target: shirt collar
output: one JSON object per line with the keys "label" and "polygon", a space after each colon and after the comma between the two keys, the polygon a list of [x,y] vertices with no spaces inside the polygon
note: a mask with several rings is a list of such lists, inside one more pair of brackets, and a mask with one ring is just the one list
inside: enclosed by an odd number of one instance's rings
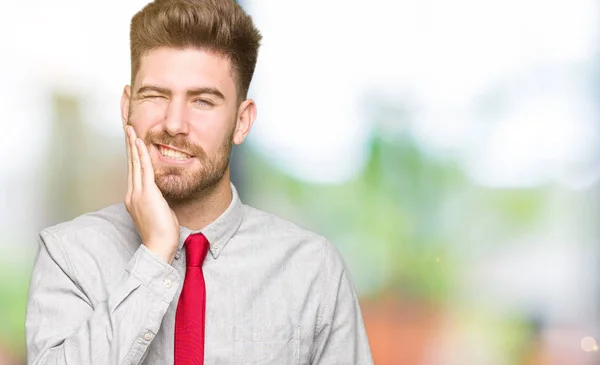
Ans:
{"label": "shirt collar", "polygon": [[179,249],[182,248],[186,238],[191,234],[201,232],[208,239],[210,246],[210,251],[214,259],[217,259],[220,253],[238,229],[242,221],[242,203],[239,197],[237,190],[231,181],[230,183],[232,194],[232,199],[230,204],[226,210],[214,221],[204,228],[200,230],[191,230],[186,227],[180,226],[180,236]]}

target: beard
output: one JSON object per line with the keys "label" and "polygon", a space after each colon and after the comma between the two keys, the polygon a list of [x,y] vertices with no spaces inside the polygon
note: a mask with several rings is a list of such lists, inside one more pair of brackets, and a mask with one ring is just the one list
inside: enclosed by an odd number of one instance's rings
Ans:
{"label": "beard", "polygon": [[165,131],[149,130],[144,138],[144,142],[149,149],[151,145],[157,144],[170,145],[185,151],[197,159],[199,163],[194,162],[193,167],[173,166],[166,165],[159,162],[153,162],[156,184],[166,200],[174,202],[184,202],[192,200],[213,187],[222,179],[228,167],[233,141],[234,125],[217,151],[210,156],[199,146],[192,143],[181,135],[173,137]]}

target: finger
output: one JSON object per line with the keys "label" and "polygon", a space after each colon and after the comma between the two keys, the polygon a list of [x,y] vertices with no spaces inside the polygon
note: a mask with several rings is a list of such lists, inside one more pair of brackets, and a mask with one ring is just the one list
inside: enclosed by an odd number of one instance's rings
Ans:
{"label": "finger", "polygon": [[138,138],[136,141],[136,145],[139,153],[139,157],[141,162],[142,184],[144,188],[151,186],[151,184],[155,184],[154,177],[154,172],[153,167],[147,146],[143,143],[141,139]]}
{"label": "finger", "polygon": [[133,129],[134,128],[130,128],[130,139],[132,159],[132,173],[133,177],[132,178],[133,192],[141,191],[142,187],[141,174],[140,160],[138,151],[135,142],[137,138]]}
{"label": "finger", "polygon": [[127,182],[127,186],[126,201],[130,198],[133,187],[133,182],[132,178],[133,175],[132,170],[133,170],[131,154],[131,145],[129,135],[129,125],[124,128],[125,135],[125,139],[127,155],[127,167],[128,171]]}

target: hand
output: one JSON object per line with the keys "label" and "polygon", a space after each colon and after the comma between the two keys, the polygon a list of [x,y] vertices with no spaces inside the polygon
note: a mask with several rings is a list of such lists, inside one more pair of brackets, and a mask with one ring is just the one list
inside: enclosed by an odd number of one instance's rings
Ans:
{"label": "hand", "polygon": [[172,263],[179,241],[179,223],[177,217],[164,198],[154,180],[154,172],[150,157],[146,146],[141,139],[137,138],[134,128],[126,125],[125,129],[128,164],[128,186],[125,201],[125,205],[134,222],[141,237],[143,244],[153,253],[166,262]]}

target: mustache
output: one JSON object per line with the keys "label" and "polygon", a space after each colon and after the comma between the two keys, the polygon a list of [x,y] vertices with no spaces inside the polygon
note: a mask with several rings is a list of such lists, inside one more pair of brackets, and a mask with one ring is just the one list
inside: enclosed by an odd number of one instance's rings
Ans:
{"label": "mustache", "polygon": [[205,151],[199,146],[190,142],[190,141],[181,135],[173,136],[164,131],[149,130],[144,138],[144,143],[148,146],[155,144],[169,145],[179,149],[186,152],[191,155],[195,157],[202,158],[206,156]]}

